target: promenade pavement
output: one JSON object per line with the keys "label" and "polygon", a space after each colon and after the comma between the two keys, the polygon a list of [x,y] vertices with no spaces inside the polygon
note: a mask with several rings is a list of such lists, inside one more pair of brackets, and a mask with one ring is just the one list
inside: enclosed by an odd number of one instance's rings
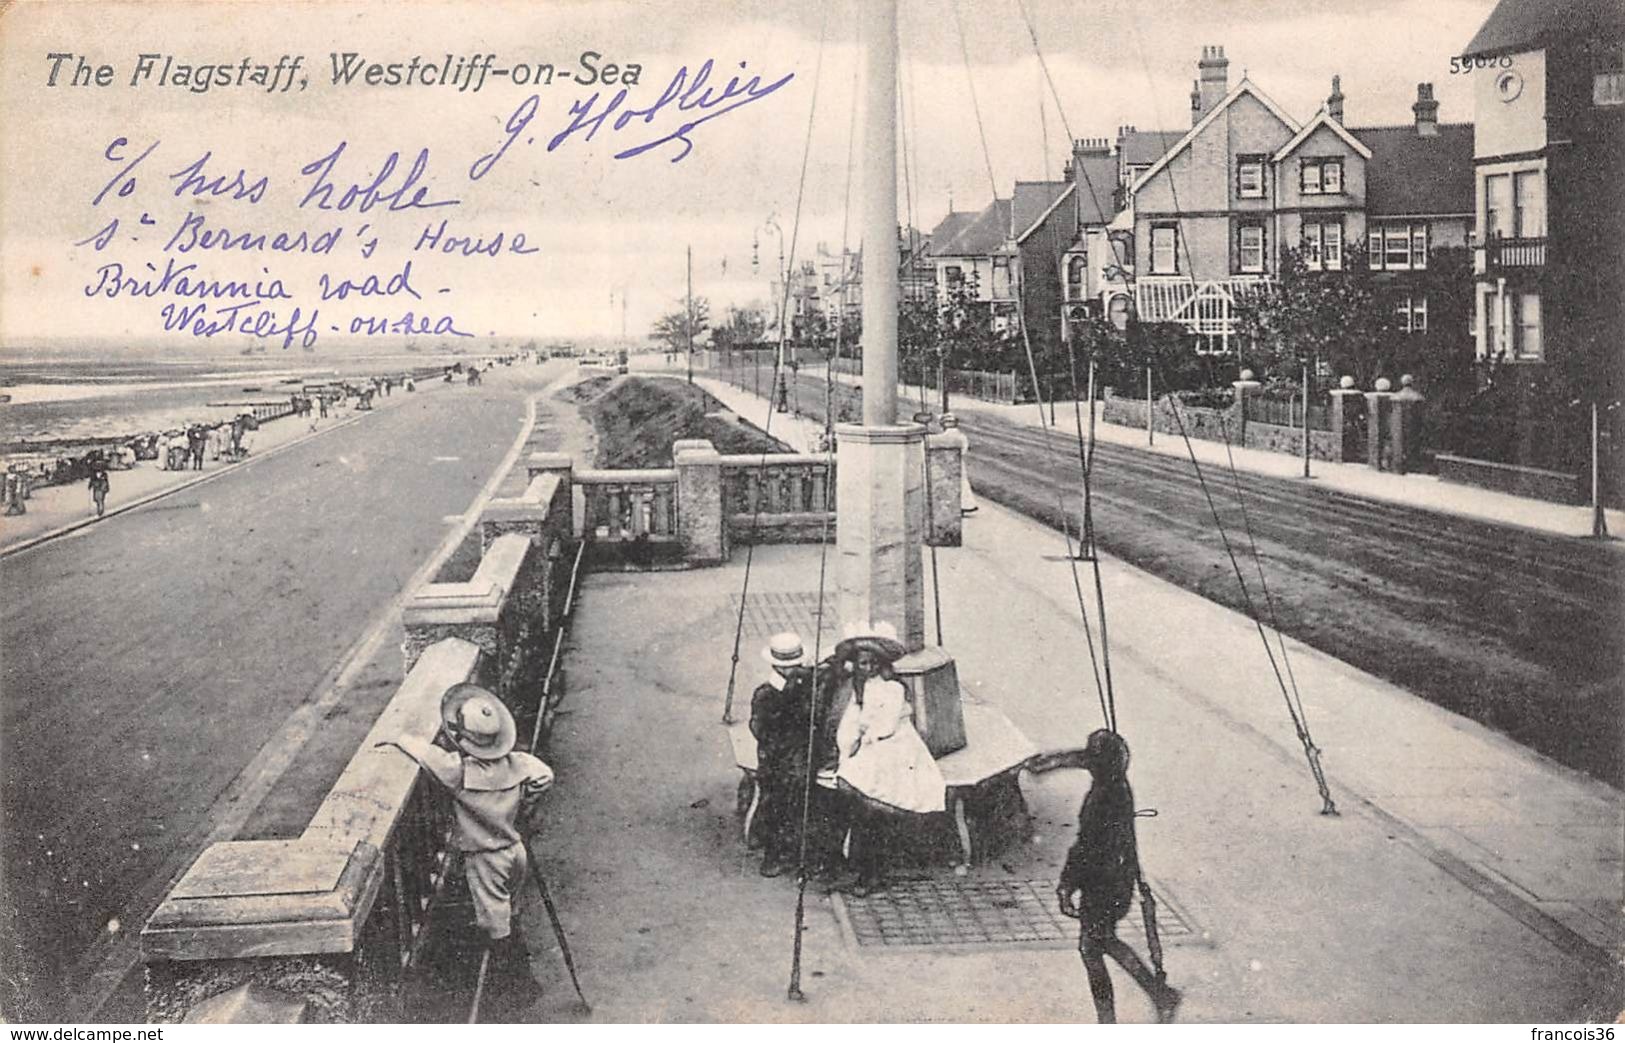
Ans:
{"label": "promenade pavement", "polygon": [[[1564,505],[1443,481],[1435,475],[1381,472],[1361,463],[1337,463],[1312,460],[1310,482],[1348,495],[1562,535],[1588,537],[1592,534],[1594,510],[1589,506]],[[1109,423],[1097,417],[1096,439],[1187,460],[1192,452],[1205,470],[1227,470],[1231,463],[1224,443],[1192,438],[1190,451],[1179,436],[1158,431],[1149,443],[1145,429]],[[980,414],[1036,428],[1049,425],[1049,410],[1035,404],[1003,405],[954,395],[950,407],[958,414]],[[1277,477],[1301,479],[1303,463],[1300,456],[1244,447],[1230,448],[1237,469]],[[1069,402],[1057,406],[1055,436],[1065,444],[1075,444],[1078,428]],[[1625,534],[1625,510],[1605,510],[1608,533],[1617,538]],[[903,403],[918,402],[919,388],[900,385],[898,391]],[[861,377],[838,373],[835,379],[846,384],[861,384]]]}
{"label": "promenade pavement", "polygon": [[[1253,623],[1244,617],[1105,557],[1101,562],[1119,726],[1133,747],[1137,803],[1160,813],[1138,824],[1145,872],[1164,896],[1170,979],[1187,989],[1183,1021],[1543,1021],[1616,1016],[1621,1006],[1625,813],[1618,792],[1561,767],[1472,723],[1289,639],[1283,643],[1341,816],[1326,818]],[[795,896],[791,882],[758,878],[733,816],[736,771],[720,717],[747,554],[740,547],[725,567],[654,575],[594,574],[585,583],[566,664],[570,692],[548,756],[559,772],[546,843],[572,940],[601,1020],[844,1020],[1087,1021],[1093,1016],[1077,957],[1063,945],[882,951],[855,944],[842,924],[847,899],[808,893],[803,1006],[784,1002]],[[956,657],[967,699],[996,706],[1044,749],[1079,745],[1101,717],[1062,536],[990,503],[966,522],[965,546],[937,553],[945,646]],[[819,592],[819,547],[759,547],[753,556],[736,706],[760,679],[756,649],[778,625],[810,627]],[[1035,835],[977,864],[964,882],[1033,881],[1045,896],[1062,860],[1086,776],[1069,769],[1024,779]],[[710,387],[727,405],[761,427],[769,424],[763,401],[724,386]],[[552,993],[539,1017],[568,1017],[563,973],[543,959]],[[1147,1021],[1150,1005],[1119,977],[1120,1016]],[[771,429],[793,443],[811,433],[796,418],[776,413]]]}
{"label": "promenade pavement", "polygon": [[[284,417],[265,422],[254,432],[251,450],[241,462],[205,457],[203,470],[161,470],[156,460],[140,461],[129,470],[109,470],[110,485],[104,517],[113,516],[179,490],[211,480],[232,469],[251,464],[286,447],[346,425],[362,421],[372,413],[396,407],[416,395],[432,394],[444,386],[438,381],[424,381],[410,394],[399,388],[391,396],[375,396],[373,411],[358,411],[351,407],[330,407],[330,416]],[[36,487],[26,502],[26,514],[0,516],[0,556],[75,531],[98,521],[86,482]]]}

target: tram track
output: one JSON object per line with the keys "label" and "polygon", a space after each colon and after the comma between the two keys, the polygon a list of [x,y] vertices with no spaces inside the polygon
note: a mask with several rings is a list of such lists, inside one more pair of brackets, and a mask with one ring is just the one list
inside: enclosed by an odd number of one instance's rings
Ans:
{"label": "tram track", "polygon": [[[1354,497],[1303,482],[1207,466],[1202,470],[1260,612],[1265,612],[1235,490],[1239,482],[1282,632],[1615,786],[1621,785],[1622,674],[1625,663],[1625,613],[1621,596],[1625,559],[1616,547]],[[1097,441],[1091,493],[1097,545],[1107,554],[1218,603],[1247,610],[1190,460]],[[969,410],[958,415],[972,447],[967,464],[976,493],[1076,536],[1081,526],[1082,488],[1075,422],[1068,416],[1052,434]],[[796,394],[806,413],[822,418],[823,379],[802,377]],[[839,385],[836,399],[847,407],[857,401],[857,390]]]}

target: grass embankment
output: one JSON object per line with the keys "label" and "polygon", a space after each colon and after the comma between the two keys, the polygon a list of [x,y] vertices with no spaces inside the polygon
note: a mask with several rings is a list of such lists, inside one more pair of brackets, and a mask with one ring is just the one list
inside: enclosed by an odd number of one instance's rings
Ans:
{"label": "grass embankment", "polygon": [[633,377],[621,379],[597,377],[570,390],[597,434],[597,468],[639,468],[670,467],[673,462],[671,447],[676,439],[699,438],[709,440],[720,453],[790,452],[789,447],[737,417],[706,391],[678,379]]}

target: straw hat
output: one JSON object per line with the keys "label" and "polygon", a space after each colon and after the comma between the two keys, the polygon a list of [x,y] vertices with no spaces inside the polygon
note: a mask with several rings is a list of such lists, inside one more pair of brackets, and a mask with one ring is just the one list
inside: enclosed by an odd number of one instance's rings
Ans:
{"label": "straw hat", "polygon": [[907,650],[900,640],[894,626],[885,622],[867,622],[848,624],[843,628],[844,638],[836,647],[836,656],[841,659],[849,659],[859,651],[868,651],[890,664],[905,655]]}
{"label": "straw hat", "polygon": [[762,649],[761,658],[775,668],[787,668],[807,665],[808,657],[799,634],[792,632],[780,632],[771,637],[767,646]]}
{"label": "straw hat", "polygon": [[506,706],[491,692],[475,684],[461,683],[451,686],[442,697],[441,712],[443,727],[462,751],[480,760],[498,760],[513,749],[516,738],[515,721]]}

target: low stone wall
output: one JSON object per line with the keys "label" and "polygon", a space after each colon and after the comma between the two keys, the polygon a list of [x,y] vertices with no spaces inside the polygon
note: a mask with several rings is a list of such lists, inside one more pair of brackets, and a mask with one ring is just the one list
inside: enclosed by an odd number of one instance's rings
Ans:
{"label": "low stone wall", "polygon": [[[1179,419],[1175,417],[1172,405],[1167,395],[1156,400],[1153,418],[1153,431],[1176,435],[1181,432],[1180,419],[1183,419],[1183,431],[1191,437],[1223,442],[1227,426],[1231,440],[1237,438],[1240,431],[1240,410],[1234,406],[1223,410],[1204,407],[1181,405]],[[1146,427],[1146,405],[1144,399],[1123,399],[1109,393],[1102,403],[1102,418],[1105,422],[1142,429]]]}
{"label": "low stone wall", "polygon": [[[1272,424],[1249,420],[1245,429],[1245,447],[1266,450],[1297,456],[1302,456],[1302,428]],[[1312,459],[1329,462],[1341,461],[1342,442],[1329,431],[1310,430],[1310,455]]]}
{"label": "low stone wall", "polygon": [[406,734],[431,741],[440,729],[440,698],[455,682],[478,681],[498,693],[522,722],[521,748],[542,732],[562,689],[553,672],[567,615],[572,566],[569,465],[536,453],[524,496],[490,503],[479,521],[483,556],[468,582],[423,584],[404,609],[406,678],[298,839],[289,841],[230,841],[209,847],[163,901],[142,930],[149,1021],[179,1021],[208,1001],[217,1019],[227,1020],[265,1005],[235,1002],[225,994],[251,986],[279,1012],[316,1022],[396,1021],[400,1016],[406,966],[429,931],[427,922],[454,861],[442,847],[450,826],[449,800],[405,754],[377,743]]}
{"label": "low stone wall", "polygon": [[1441,480],[1563,504],[1582,505],[1588,502],[1580,475],[1438,453],[1434,460]]}
{"label": "low stone wall", "polygon": [[442,795],[420,783],[417,764],[395,749],[376,746],[385,739],[408,735],[430,740],[440,729],[439,702],[447,687],[477,675],[481,653],[473,643],[449,639],[426,649],[357,750],[300,838],[286,841],[228,841],[210,846],[171,890],[140,932],[149,1022],[178,1022],[199,1003],[247,984],[269,987],[303,1005],[303,1020],[327,1023],[398,1020],[403,979],[400,956],[422,926],[427,899],[443,881],[444,852],[438,848],[448,812]]}

